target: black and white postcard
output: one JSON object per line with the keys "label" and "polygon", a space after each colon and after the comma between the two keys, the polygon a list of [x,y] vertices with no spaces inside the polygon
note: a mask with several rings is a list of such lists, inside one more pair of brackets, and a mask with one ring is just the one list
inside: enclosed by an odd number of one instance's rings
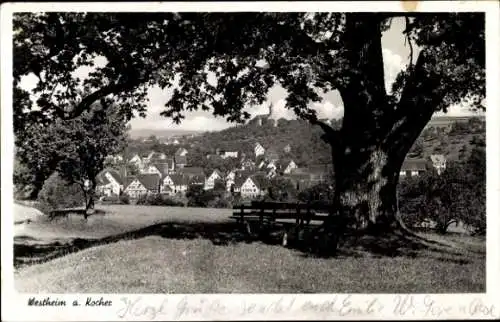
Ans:
{"label": "black and white postcard", "polygon": [[494,1],[423,1],[361,2],[212,2],[6,3],[1,6],[2,319],[7,321],[228,320],[500,319],[499,154],[499,5]]}

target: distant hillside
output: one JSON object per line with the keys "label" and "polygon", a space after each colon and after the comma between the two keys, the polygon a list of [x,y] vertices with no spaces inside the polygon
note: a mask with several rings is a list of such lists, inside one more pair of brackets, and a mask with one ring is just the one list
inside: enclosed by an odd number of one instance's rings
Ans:
{"label": "distant hillside", "polygon": [[[265,122],[259,126],[255,121],[245,125],[236,126],[221,131],[205,133],[189,140],[191,147],[191,161],[196,162],[208,154],[214,153],[217,148],[225,150],[240,151],[253,158],[253,146],[257,142],[278,156],[291,158],[300,166],[306,166],[312,164],[320,164],[331,163],[331,150],[329,145],[322,141],[321,137],[323,133],[319,127],[311,126],[308,122],[299,120],[288,120],[280,119],[275,127],[273,122]],[[464,156],[471,151],[473,146],[483,145],[485,140],[485,117],[453,117],[445,116],[434,118],[415,143],[408,157],[425,158],[433,154],[444,154],[449,160],[456,160]],[[289,153],[285,153],[284,149],[289,144],[291,149]]]}
{"label": "distant hillside", "polygon": [[[182,141],[180,145],[149,144],[139,141],[131,142],[128,150],[136,152],[144,152],[155,150],[171,155],[181,146],[188,149],[188,165],[206,168],[212,168],[221,162],[214,159],[207,160],[207,155],[214,155],[217,150],[236,151],[243,153],[250,159],[255,159],[254,150],[255,143],[260,143],[272,156],[280,158],[291,158],[300,166],[332,164],[331,147],[320,139],[323,133],[320,128],[302,120],[290,120],[280,119],[276,124],[272,121],[264,120],[259,126],[259,122],[252,121],[248,124],[235,126],[219,131],[208,132],[163,130],[165,131],[134,132],[135,134],[146,135],[154,132],[158,137],[167,135],[200,134]],[[444,154],[448,160],[457,160],[468,156],[475,146],[485,146],[485,117],[435,117],[422,133],[408,154],[408,158],[425,158],[433,154]],[[236,166],[238,160],[227,159],[225,162],[227,169]],[[334,126],[338,127],[340,121],[332,120]],[[290,150],[284,151],[289,144]]]}
{"label": "distant hillside", "polygon": [[486,117],[482,116],[463,116],[459,117],[453,116],[434,116],[427,125],[426,127],[448,126],[454,123],[459,122],[466,122],[472,118],[478,118],[484,121]]}
{"label": "distant hillside", "polygon": [[168,129],[133,129],[133,127],[130,131],[131,138],[135,139],[142,138],[146,138],[152,135],[156,136],[158,138],[169,138],[175,136],[189,135],[194,134],[199,134],[203,132],[201,131],[180,130]]}
{"label": "distant hillside", "polygon": [[[311,126],[308,122],[300,120],[290,120],[280,119],[275,127],[273,121],[263,122],[261,126],[254,122],[250,122],[249,124],[236,126],[216,132],[209,132],[191,139],[189,141],[192,146],[192,153],[189,154],[194,162],[207,154],[214,154],[217,148],[232,151],[239,151],[245,153],[249,158],[254,158],[254,144],[258,142],[269,152],[276,157],[287,157],[291,158],[300,166],[305,166],[312,163],[319,164],[331,163],[331,154],[330,147],[321,140],[322,131],[319,127]],[[288,144],[290,147],[290,152],[286,153],[285,148]]]}

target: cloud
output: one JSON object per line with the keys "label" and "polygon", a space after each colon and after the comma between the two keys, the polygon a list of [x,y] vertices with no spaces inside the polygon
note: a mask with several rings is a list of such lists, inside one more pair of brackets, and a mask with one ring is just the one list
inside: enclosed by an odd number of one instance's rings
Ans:
{"label": "cloud", "polygon": [[317,111],[317,115],[319,119],[338,119],[343,117],[343,115],[344,111],[343,106],[337,106],[333,104],[329,101],[328,100],[321,103],[316,103],[313,105],[313,109]]}
{"label": "cloud", "polygon": [[208,131],[221,130],[235,124],[228,123],[225,119],[220,117],[216,118],[209,112],[204,112],[200,115],[193,115],[195,113],[188,112],[185,119],[178,125],[174,123],[171,119],[164,117],[158,116],[154,118],[149,117],[145,118],[134,118],[130,123],[133,129],[164,129],[187,130],[193,130]]}
{"label": "cloud", "polygon": [[400,55],[395,53],[389,49],[383,47],[382,51],[384,64],[385,87],[388,94],[392,92],[391,88],[397,76],[402,70],[406,69],[406,63]]}

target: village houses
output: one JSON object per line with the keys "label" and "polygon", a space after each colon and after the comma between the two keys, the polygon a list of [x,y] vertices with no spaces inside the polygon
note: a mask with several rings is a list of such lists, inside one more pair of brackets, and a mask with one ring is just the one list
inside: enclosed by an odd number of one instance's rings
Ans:
{"label": "village houses", "polygon": [[101,171],[96,178],[97,185],[96,186],[96,192],[101,195],[106,196],[119,195],[123,189],[123,183],[121,175],[117,171],[110,169]]}
{"label": "village houses", "polygon": [[281,173],[286,174],[290,174],[292,170],[297,168],[298,167],[296,163],[293,160],[289,159],[287,160],[280,160],[279,164],[278,165],[280,174]]}
{"label": "village houses", "polygon": [[156,194],[160,192],[160,184],[161,178],[156,174],[140,174],[135,176],[125,188],[124,191],[126,194],[132,198],[138,198],[143,195]]}
{"label": "village houses", "polygon": [[188,188],[189,179],[186,175],[180,174],[169,174],[164,177],[162,181],[161,192],[168,195],[174,195],[180,193],[185,194]]}
{"label": "village houses", "polygon": [[404,178],[405,177],[409,177],[418,176],[426,172],[428,168],[428,163],[426,160],[422,159],[406,159],[404,161],[400,171],[400,177]]}
{"label": "village houses", "polygon": [[253,161],[249,159],[246,159],[241,162],[241,166],[240,169],[244,171],[247,171],[255,169],[256,166],[254,161]]}
{"label": "village houses", "polygon": [[260,143],[255,143],[254,148],[254,153],[256,158],[261,155],[264,155],[266,150],[264,148]]}
{"label": "village houses", "polygon": [[243,182],[237,189],[240,193],[243,198],[253,198],[265,195],[269,184],[268,180],[264,177],[260,175],[255,175],[251,176],[248,176]]}
{"label": "village houses", "polygon": [[143,167],[143,161],[139,154],[135,153],[129,160],[129,163],[134,164],[138,169],[142,169]]}
{"label": "village houses", "polygon": [[143,174],[156,174],[161,177],[165,176],[166,174],[173,173],[174,171],[174,163],[172,159],[166,159],[167,162],[163,163],[158,163],[150,164],[144,167],[140,172]]}
{"label": "village houses", "polygon": [[234,185],[236,176],[236,170],[231,170],[226,174],[225,179],[226,190],[229,191],[230,191],[232,186]]}
{"label": "village houses", "polygon": [[204,189],[206,190],[210,190],[214,188],[216,179],[217,180],[223,180],[223,176],[224,177],[220,171],[216,169],[206,178],[205,183]]}
{"label": "village houses", "polygon": [[223,159],[230,158],[237,158],[238,156],[238,151],[222,151],[222,153],[220,154]]}
{"label": "village houses", "polygon": [[175,156],[186,156],[188,153],[187,149],[183,148],[178,148],[175,153]]}

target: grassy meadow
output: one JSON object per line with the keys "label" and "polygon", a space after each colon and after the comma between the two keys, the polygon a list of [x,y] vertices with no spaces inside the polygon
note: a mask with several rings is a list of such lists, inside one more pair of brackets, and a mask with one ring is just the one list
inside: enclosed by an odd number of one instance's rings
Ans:
{"label": "grassy meadow", "polygon": [[[429,249],[420,249],[384,255],[362,248],[341,248],[339,257],[325,259],[315,257],[299,250],[286,248],[277,242],[246,240],[232,221],[228,220],[231,210],[141,206],[97,206],[106,214],[91,216],[86,223],[81,217],[71,216],[48,223],[43,215],[34,216],[15,231],[14,249],[15,261],[15,285],[19,292],[42,293],[226,293],[345,293],[444,293],[485,291],[485,238],[467,236],[454,233],[444,236],[426,233],[425,237],[442,241],[455,246],[453,250],[443,252]],[[26,216],[33,208],[16,205],[16,217]]]}

